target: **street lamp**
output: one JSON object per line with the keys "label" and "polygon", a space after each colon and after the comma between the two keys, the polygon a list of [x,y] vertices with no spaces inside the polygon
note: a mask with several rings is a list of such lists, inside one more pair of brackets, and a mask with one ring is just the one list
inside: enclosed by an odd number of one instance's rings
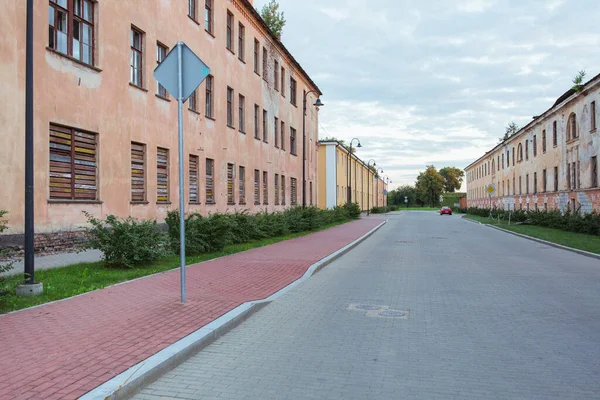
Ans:
{"label": "street lamp", "polygon": [[353,138],[350,142],[349,148],[348,151],[348,166],[349,170],[348,189],[348,202],[351,203],[352,201],[352,188],[351,184],[352,176],[352,170],[350,161],[351,159],[352,147],[352,143],[353,143],[355,139],[358,143],[357,148],[361,148],[362,147],[359,139],[355,138]]}
{"label": "street lamp", "polygon": [[[378,205],[378,201],[379,195],[378,188],[379,176],[380,175],[376,176],[377,182],[377,188],[373,191],[377,193],[376,198],[376,207],[380,207]],[[382,175],[384,172],[382,168],[378,168],[377,170],[377,174],[381,173]]]}
{"label": "street lamp", "polygon": [[373,163],[372,167],[376,167],[376,163],[374,159],[371,159],[370,161],[369,159],[367,166],[368,172],[367,170],[368,175],[368,179],[367,184],[368,182],[367,193],[367,216],[369,216],[370,212],[370,200],[369,189],[370,185],[369,184],[370,180],[371,164],[370,166],[371,160]]}
{"label": "street lamp", "polygon": [[[386,190],[384,188],[385,194],[385,199],[384,197],[385,205],[385,213],[387,216],[387,205],[388,201],[387,196],[388,195]],[[384,181],[386,183],[386,187],[388,187],[389,183],[393,183],[392,182],[386,174]]]}
{"label": "street lamp", "polygon": [[[312,90],[304,93],[303,100],[303,160],[302,171],[303,175],[302,186],[302,207],[305,208],[306,206],[306,138],[305,123],[307,107],[307,96],[312,93],[319,95],[322,93]],[[313,106],[318,107],[324,106],[319,97],[317,99]]]}

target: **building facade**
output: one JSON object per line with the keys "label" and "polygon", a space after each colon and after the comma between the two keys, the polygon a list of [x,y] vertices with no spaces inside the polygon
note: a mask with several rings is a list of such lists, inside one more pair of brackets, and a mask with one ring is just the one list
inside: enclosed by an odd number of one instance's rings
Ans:
{"label": "building facade", "polygon": [[[210,68],[210,74],[184,105],[185,158],[184,162],[186,211],[205,214],[245,209],[274,211],[302,204],[303,161],[302,112],[304,93],[321,91],[280,41],[273,36],[248,0],[179,0],[175,1],[143,0],[42,0],[35,3],[34,30],[34,77],[35,227],[39,233],[76,230],[86,223],[84,211],[100,218],[110,215],[163,220],[169,210],[178,209],[178,147],[177,102],[153,77],[153,71],[178,41],[184,41]],[[6,3],[0,27],[3,56],[0,62],[3,129],[0,133],[3,144],[0,153],[4,171],[0,209],[8,210],[10,233],[23,233],[24,203],[24,168],[26,1],[12,1]],[[309,94],[306,118],[306,196],[309,204],[317,203],[318,110],[311,106],[317,98]]]}
{"label": "building facade", "polygon": [[[467,202],[470,207],[494,207],[507,209],[542,210],[553,210],[585,212],[600,211],[600,191],[599,187],[598,158],[600,151],[600,141],[597,130],[600,114],[598,110],[600,99],[600,74],[592,79],[578,91],[571,89],[558,99],[553,106],[510,137],[499,144],[466,168],[467,186]],[[496,192],[490,197],[486,190],[491,183],[495,186]]]}
{"label": "building facade", "polygon": [[318,179],[319,190],[318,205],[322,209],[345,205],[349,199],[359,204],[361,210],[365,211],[375,206],[379,198],[382,202],[384,186],[378,182],[384,182],[377,178],[373,170],[354,154],[349,152],[346,147],[333,140],[319,142]]}

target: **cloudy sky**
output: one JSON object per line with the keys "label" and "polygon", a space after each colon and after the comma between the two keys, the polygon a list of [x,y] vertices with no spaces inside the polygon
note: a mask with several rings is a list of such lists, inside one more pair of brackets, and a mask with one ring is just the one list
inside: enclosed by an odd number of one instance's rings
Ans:
{"label": "cloudy sky", "polygon": [[[363,146],[357,153],[364,161],[374,158],[393,182],[392,186],[414,183],[416,175],[428,165],[464,167],[495,145],[511,120],[522,126],[551,106],[556,99],[572,86],[571,81],[579,69],[586,69],[588,79],[600,73],[600,7],[597,0],[449,0],[445,1],[383,0],[278,0],[287,20],[281,40],[322,90],[325,107],[320,110],[320,137],[331,136],[347,140],[359,138]],[[268,0],[254,0],[255,6],[260,9]]]}

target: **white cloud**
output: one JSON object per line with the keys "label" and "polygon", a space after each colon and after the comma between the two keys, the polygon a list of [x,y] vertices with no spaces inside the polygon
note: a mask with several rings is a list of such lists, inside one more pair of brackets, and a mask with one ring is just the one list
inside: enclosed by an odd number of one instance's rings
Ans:
{"label": "white cloud", "polygon": [[493,6],[495,2],[491,0],[462,0],[457,2],[457,6],[460,11],[471,13],[479,13],[483,12],[487,10]]}

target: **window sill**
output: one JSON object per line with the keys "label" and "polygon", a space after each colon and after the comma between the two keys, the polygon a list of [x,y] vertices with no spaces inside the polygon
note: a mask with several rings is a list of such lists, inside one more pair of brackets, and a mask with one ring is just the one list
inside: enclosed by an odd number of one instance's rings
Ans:
{"label": "window sill", "polygon": [[268,141],[263,140],[263,143],[268,144]]}
{"label": "window sill", "polygon": [[207,115],[205,115],[205,118],[213,121],[216,121],[216,119],[211,116]]}
{"label": "window sill", "polygon": [[210,31],[206,29],[205,28],[205,32],[211,36],[211,37],[215,38],[215,35]]}
{"label": "window sill", "polygon": [[231,54],[235,55],[235,52],[231,49],[226,47],[226,48]]}
{"label": "window sill", "polygon": [[129,82],[129,84],[130,86],[145,92],[148,92],[148,89],[146,89],[131,82]]}
{"label": "window sill", "polygon": [[263,203],[263,205],[267,206],[270,204],[268,203]]}
{"label": "window sill", "polygon": [[258,76],[260,77],[261,76],[257,70],[254,70],[254,73]]}
{"label": "window sill", "polygon": [[254,136],[254,140],[255,139],[259,141],[262,140],[258,137]]}
{"label": "window sill", "polygon": [[590,134],[596,133],[597,129],[595,128],[591,130],[590,129]]}
{"label": "window sill", "polygon": [[86,63],[73,57],[66,54],[60,52],[52,48],[46,46],[46,50],[55,54],[61,57],[63,57],[80,65],[90,69],[96,72],[102,72],[102,69],[96,67],[92,65]]}
{"label": "window sill", "polygon": [[188,18],[192,21],[197,25],[200,26],[200,23],[193,17],[189,15],[188,14]]}
{"label": "window sill", "polygon": [[264,76],[262,78],[264,82],[268,83],[267,77],[266,79]]}
{"label": "window sill", "polygon": [[208,201],[207,200],[206,205],[216,205],[216,202],[212,201]]}
{"label": "window sill", "polygon": [[239,205],[246,205],[246,203],[244,202],[239,202]]}
{"label": "window sill", "polygon": [[227,205],[236,205],[236,203],[234,202],[228,202]]}
{"label": "window sill", "polygon": [[198,115],[200,115],[202,114],[198,111],[190,108],[188,108],[189,111]]}
{"label": "window sill", "polygon": [[156,97],[162,100],[169,102],[172,101],[169,98],[161,96],[162,95],[156,94],[155,95]]}
{"label": "window sill", "polygon": [[150,203],[147,201],[130,201],[130,204],[133,205],[146,205]]}
{"label": "window sill", "polygon": [[47,200],[49,204],[102,204],[103,202],[104,201],[96,200],[80,200],[60,199],[49,199]]}
{"label": "window sill", "polygon": [[227,127],[231,129],[234,129],[235,131],[235,126],[227,124]]}
{"label": "window sill", "polygon": [[244,64],[246,64],[245,60],[239,57],[238,56],[238,60]]}
{"label": "window sill", "polygon": [[201,203],[199,202],[189,202],[188,205],[201,205]]}
{"label": "window sill", "polygon": [[297,157],[297,154],[295,153],[289,153],[292,155],[296,157]]}
{"label": "window sill", "polygon": [[169,201],[157,201],[156,204],[161,205],[170,205],[173,204]]}
{"label": "window sill", "polygon": [[242,130],[239,130],[239,133],[246,135],[246,132]]}

